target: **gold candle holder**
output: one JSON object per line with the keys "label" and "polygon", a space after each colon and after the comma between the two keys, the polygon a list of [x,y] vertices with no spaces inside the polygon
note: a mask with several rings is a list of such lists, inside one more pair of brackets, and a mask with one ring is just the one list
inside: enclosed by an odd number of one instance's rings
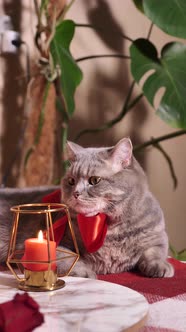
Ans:
{"label": "gold candle holder", "polygon": [[[57,277],[67,276],[71,271],[79,258],[79,251],[69,212],[69,211],[66,205],[58,203],[38,203],[34,204],[24,204],[11,207],[11,210],[14,214],[12,230],[11,234],[7,259],[7,265],[14,276],[15,276],[19,283],[18,288],[25,291],[49,291],[58,289],[65,286],[65,281],[60,279]],[[42,229],[45,233],[45,240],[38,240],[40,248],[40,244],[44,243],[45,255],[47,254],[47,259],[31,260],[26,258],[25,253],[24,242],[26,247],[26,241],[33,242],[36,238],[24,239],[20,244],[20,238],[18,242],[20,224],[20,220],[23,215],[25,219],[24,222],[27,222],[28,217],[33,216],[39,216],[39,225],[37,228],[34,222],[32,227],[38,231],[42,223]],[[75,253],[67,249],[65,250],[59,247],[56,250],[54,244],[55,243],[53,226],[53,217],[56,213],[66,217],[66,227],[69,227],[70,233],[75,250]],[[58,274],[57,269],[57,263],[67,259],[72,259],[66,271],[62,274]],[[36,250],[36,255],[40,254],[40,250]],[[43,249],[41,246],[41,258],[43,253]],[[22,223],[23,231],[24,233],[24,223]],[[36,244],[31,243],[32,247]],[[21,277],[23,273],[25,277]],[[56,251],[54,256],[54,250]]]}

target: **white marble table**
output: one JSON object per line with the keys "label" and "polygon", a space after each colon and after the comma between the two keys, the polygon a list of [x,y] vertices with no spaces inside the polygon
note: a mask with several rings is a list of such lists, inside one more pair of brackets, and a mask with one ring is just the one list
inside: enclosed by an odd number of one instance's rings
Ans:
{"label": "white marble table", "polygon": [[[144,325],[148,312],[148,303],[144,297],[135,291],[125,287],[118,285],[102,281],[80,278],[70,277],[66,277],[62,279],[65,280],[66,286],[59,290],[48,292],[28,292],[40,305],[40,310],[44,315],[45,319],[45,323],[33,331],[40,332],[49,332],[53,331],[58,332],[110,332],[133,331],[137,331],[140,327]],[[17,282],[13,276],[8,273],[0,272],[0,304],[12,299],[17,292],[22,293],[17,288]]]}

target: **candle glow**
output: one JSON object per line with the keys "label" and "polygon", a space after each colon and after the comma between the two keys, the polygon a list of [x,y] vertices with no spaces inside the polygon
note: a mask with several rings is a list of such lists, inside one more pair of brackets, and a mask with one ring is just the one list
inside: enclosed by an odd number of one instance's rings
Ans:
{"label": "candle glow", "polygon": [[38,239],[39,241],[43,241],[43,232],[40,230],[38,234]]}
{"label": "candle glow", "polygon": [[22,260],[29,261],[31,261],[27,263],[23,263],[23,266],[27,269],[31,271],[47,271],[50,267],[53,271],[54,270],[56,269],[56,264],[55,262],[51,263],[51,268],[49,263],[53,260],[56,260],[56,242],[52,241],[49,241],[49,242],[45,239],[43,239],[43,232],[40,230],[37,238],[30,238],[25,240],[25,251]]}

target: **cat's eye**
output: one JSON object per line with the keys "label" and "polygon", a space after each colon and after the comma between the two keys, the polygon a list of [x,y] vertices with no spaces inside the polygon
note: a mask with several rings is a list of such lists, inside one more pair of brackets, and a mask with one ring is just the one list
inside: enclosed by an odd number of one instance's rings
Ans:
{"label": "cat's eye", "polygon": [[68,184],[72,186],[75,184],[75,179],[73,177],[69,177],[68,180]]}
{"label": "cat's eye", "polygon": [[101,178],[97,176],[91,176],[88,180],[89,184],[94,185],[98,184],[101,180]]}

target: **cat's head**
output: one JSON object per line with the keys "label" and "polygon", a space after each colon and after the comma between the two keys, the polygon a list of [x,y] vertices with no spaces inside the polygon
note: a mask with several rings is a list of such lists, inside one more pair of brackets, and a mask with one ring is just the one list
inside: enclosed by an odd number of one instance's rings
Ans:
{"label": "cat's head", "polygon": [[98,213],[107,213],[112,210],[114,204],[121,201],[126,193],[124,179],[126,174],[130,167],[132,160],[132,144],[129,138],[124,138],[117,143],[114,147],[98,148],[84,148],[81,146],[71,142],[67,142],[66,152],[70,165],[62,181],[62,199],[70,208],[78,213],[84,214],[88,216],[95,215]]}

